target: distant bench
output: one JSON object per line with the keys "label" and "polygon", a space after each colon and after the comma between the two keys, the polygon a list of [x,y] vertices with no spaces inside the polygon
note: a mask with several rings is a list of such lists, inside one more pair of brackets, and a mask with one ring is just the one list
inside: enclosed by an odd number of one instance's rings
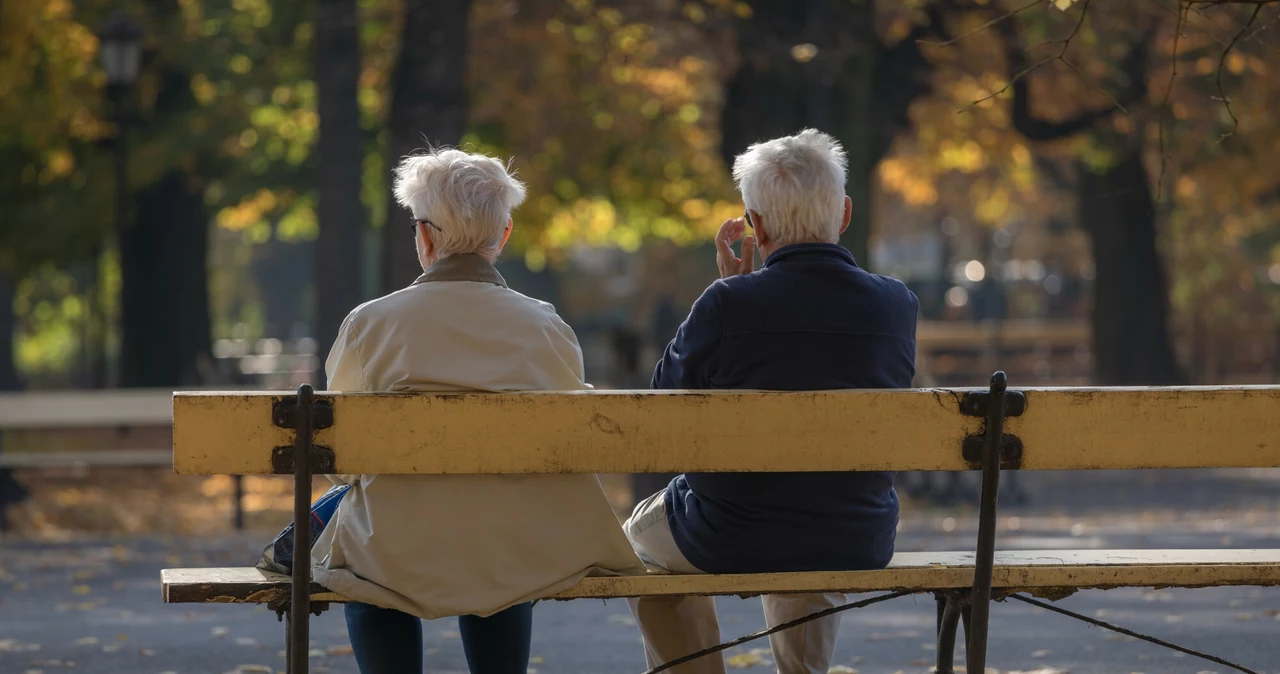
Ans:
{"label": "distant bench", "polygon": [[[51,448],[13,450],[0,444],[0,469],[36,469],[69,468],[82,471],[92,468],[159,468],[172,466],[173,458],[168,435],[172,424],[172,391],[160,389],[103,389],[14,392],[0,393],[0,432],[40,436],[37,445],[47,445]],[[233,482],[234,524],[238,529],[243,527],[243,482],[236,476]],[[0,496],[0,532],[8,527],[4,510],[8,500]],[[135,435],[140,431],[146,436],[139,442]],[[122,436],[116,431],[124,431],[129,437]],[[63,445],[76,447],[68,450]]]}
{"label": "distant bench", "polygon": [[[982,470],[980,525],[974,551],[899,553],[887,569],[877,571],[589,577],[551,599],[605,598],[656,595],[750,595],[807,592],[890,592],[848,606],[854,608],[909,593],[933,593],[938,599],[937,673],[952,673],[958,624],[965,623],[967,671],[984,671],[990,600],[1011,598],[1040,605],[1114,630],[1119,628],[1039,602],[1021,593],[1057,600],[1080,589],[1131,587],[1275,586],[1280,583],[1280,550],[1079,550],[995,551],[997,493],[1002,470],[1087,470],[1280,466],[1280,387],[1007,389],[1003,373],[997,373],[990,389],[796,392],[699,391],[628,392],[614,391],[495,394],[315,394],[305,385],[296,396],[265,393],[179,393],[174,396],[174,469],[187,474],[294,474],[296,520],[308,518],[313,474],[498,474],[833,471],[868,470]],[[308,564],[297,564],[292,578],[248,568],[162,570],[164,601],[171,603],[266,603],[289,618],[289,672],[306,672],[310,614],[344,598],[310,582]],[[306,531],[296,538],[294,560],[310,558]],[[1148,640],[1228,664],[1222,660],[1140,635]]]}

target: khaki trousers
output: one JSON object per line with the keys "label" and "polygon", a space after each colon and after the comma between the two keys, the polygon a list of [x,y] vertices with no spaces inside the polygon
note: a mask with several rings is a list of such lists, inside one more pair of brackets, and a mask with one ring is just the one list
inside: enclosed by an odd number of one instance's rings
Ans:
{"label": "khaki trousers", "polygon": [[[650,668],[688,654],[720,643],[721,639],[713,598],[697,596],[652,597],[630,598],[629,603],[644,638],[647,664]],[[769,636],[773,656],[778,674],[827,674],[837,642],[840,615],[836,613]],[[667,523],[663,492],[659,492],[639,504],[624,525],[624,530],[638,556],[652,571],[689,574],[704,573],[688,562],[676,545]],[[767,595],[762,598],[766,624],[770,627],[843,603],[844,594],[796,594],[792,595]],[[674,674],[725,674],[725,666],[721,653],[706,656],[668,670]]]}

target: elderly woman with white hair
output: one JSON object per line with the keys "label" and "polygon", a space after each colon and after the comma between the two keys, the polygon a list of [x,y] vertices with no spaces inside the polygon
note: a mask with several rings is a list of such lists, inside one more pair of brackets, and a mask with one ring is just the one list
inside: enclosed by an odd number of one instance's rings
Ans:
{"label": "elderly woman with white hair", "polygon": [[[532,601],[571,586],[586,574],[644,572],[593,475],[500,476],[341,475],[331,479],[352,486],[313,549],[314,580],[354,601],[344,608],[349,634],[361,674],[418,673],[424,671],[421,620],[457,615],[467,664],[473,674],[525,674],[529,656]],[[344,322],[326,364],[330,389],[342,391],[510,391],[587,389],[579,343],[552,306],[510,290],[493,264],[512,232],[511,211],[523,201],[525,188],[500,161],[485,156],[445,148],[406,158],[395,171],[395,199],[413,212],[412,233],[424,274],[408,287],[357,307]]]}

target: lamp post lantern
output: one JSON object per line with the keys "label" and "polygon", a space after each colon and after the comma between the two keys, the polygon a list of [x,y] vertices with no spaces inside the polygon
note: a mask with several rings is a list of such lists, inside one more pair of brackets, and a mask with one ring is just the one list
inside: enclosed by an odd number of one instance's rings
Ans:
{"label": "lamp post lantern", "polygon": [[142,31],[136,22],[128,15],[122,12],[115,12],[107,19],[98,32],[100,44],[100,60],[110,88],[127,88],[133,85],[138,75],[141,64],[141,45]]}

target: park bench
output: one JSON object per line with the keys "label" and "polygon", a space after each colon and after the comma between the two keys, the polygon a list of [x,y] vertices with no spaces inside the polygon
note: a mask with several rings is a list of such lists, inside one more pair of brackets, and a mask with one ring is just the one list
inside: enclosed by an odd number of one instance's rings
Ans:
{"label": "park bench", "polygon": [[[317,394],[305,385],[297,393],[177,393],[173,402],[175,471],[190,474],[294,474],[296,520],[308,518],[313,474],[516,474],[716,471],[981,470],[980,527],[973,551],[901,552],[886,569],[876,571],[590,577],[549,599],[609,598],[654,595],[750,595],[805,592],[884,593],[840,608],[855,608],[908,594],[931,593],[938,599],[937,672],[952,672],[958,623],[965,624],[967,672],[985,671],[989,602],[1006,599],[1023,601],[1248,671],[1252,670],[1073,613],[1032,598],[1058,599],[1081,589],[1131,587],[1271,586],[1280,584],[1280,550],[1088,550],[996,551],[996,505],[1002,470],[1090,470],[1280,466],[1280,387],[1007,389],[1003,373],[996,374],[989,389],[867,390],[811,392],[690,391],[634,391],[426,394]],[[306,672],[310,614],[344,599],[310,581],[308,564],[297,564],[291,577],[245,568],[163,570],[164,601],[171,603],[266,603],[287,619],[289,672]],[[305,526],[296,540],[295,560],[309,558]]]}
{"label": "park bench", "polygon": [[[168,436],[172,425],[172,391],[160,389],[19,391],[0,393],[0,433],[20,436],[17,451],[0,436],[0,471],[20,469],[70,469],[82,473],[94,468],[170,468],[174,459]],[[241,476],[233,476],[233,525],[238,529],[244,528],[243,483]],[[0,492],[0,532],[7,529],[6,507],[11,500]],[[157,430],[141,439],[135,436]]]}

